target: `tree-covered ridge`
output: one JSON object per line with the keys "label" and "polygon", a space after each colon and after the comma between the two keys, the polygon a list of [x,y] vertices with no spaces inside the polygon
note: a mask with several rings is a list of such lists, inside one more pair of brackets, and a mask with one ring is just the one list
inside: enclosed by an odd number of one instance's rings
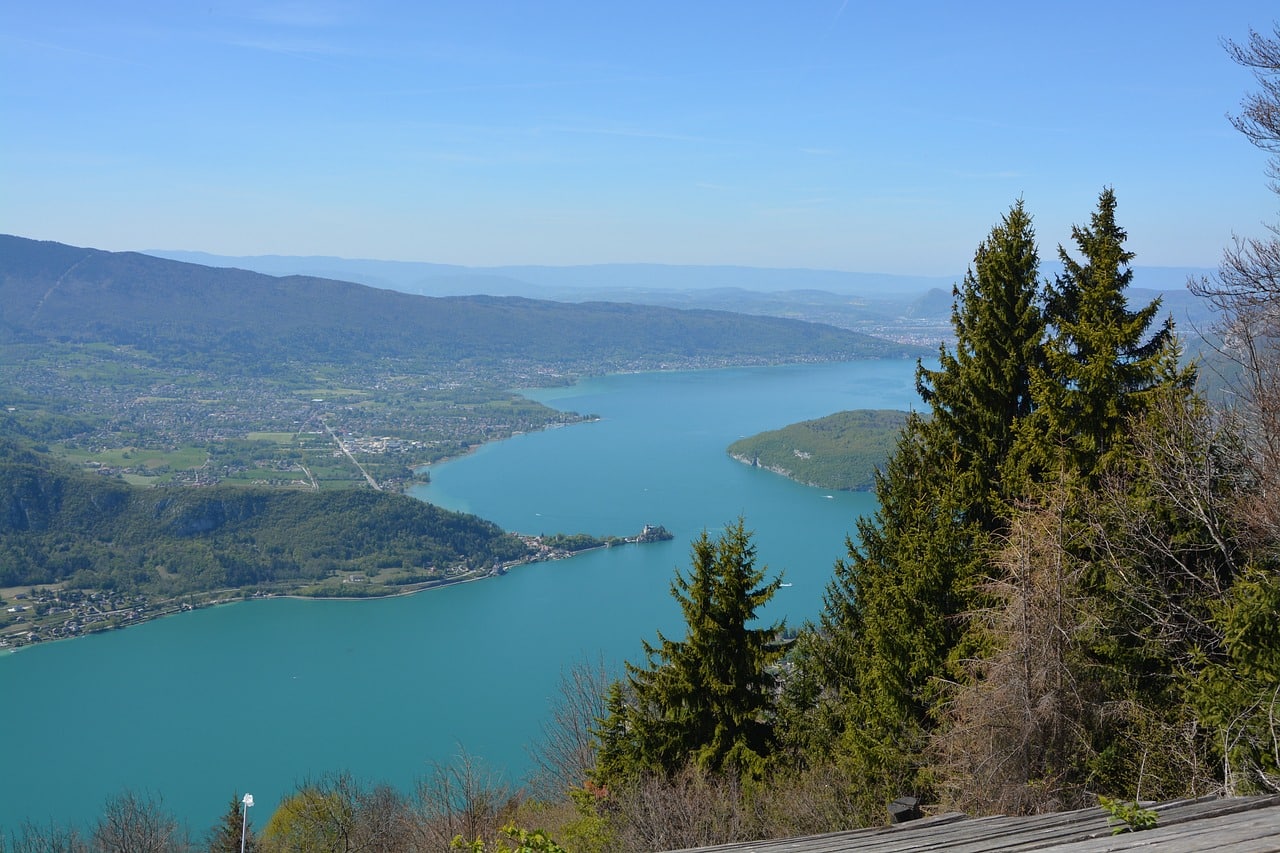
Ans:
{"label": "tree-covered ridge", "polygon": [[252,374],[298,360],[359,364],[392,358],[418,369],[470,361],[496,365],[510,359],[601,370],[619,366],[695,365],[699,359],[723,359],[737,362],[874,357],[904,354],[914,348],[831,327],[775,318],[608,303],[571,304],[510,297],[427,297],[298,275],[279,278],[241,270],[205,267],[133,253],[114,253],[0,235],[0,343],[59,341],[128,345],[186,363],[224,361]]}
{"label": "tree-covered ridge", "polygon": [[[244,589],[275,592],[311,589],[312,594],[368,595],[418,583],[437,582],[529,557],[532,549],[522,540],[475,516],[450,512],[404,495],[366,490],[323,492],[220,487],[144,489],[83,472],[28,449],[14,439],[0,439],[0,587],[61,583],[72,589],[105,590],[169,597],[215,590]],[[335,588],[323,584],[330,578],[359,579]]]}
{"label": "tree-covered ridge", "polygon": [[727,448],[729,455],[744,463],[765,468],[806,484],[832,490],[863,490],[872,488],[876,470],[883,467],[891,453],[898,434],[907,421],[907,413],[893,410],[857,410],[843,412],[765,432],[736,441]]}

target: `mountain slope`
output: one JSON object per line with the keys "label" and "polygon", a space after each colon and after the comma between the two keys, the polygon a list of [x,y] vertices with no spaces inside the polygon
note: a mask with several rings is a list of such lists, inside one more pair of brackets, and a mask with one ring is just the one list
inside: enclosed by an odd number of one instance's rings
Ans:
{"label": "mountain slope", "polygon": [[297,276],[279,278],[241,270],[205,267],[133,253],[113,253],[3,235],[0,246],[0,339],[14,341],[54,340],[124,344],[174,356],[228,349],[256,358],[347,360],[406,358],[416,361],[520,359],[580,363],[640,360],[656,366],[669,359],[783,360],[876,357],[915,354],[910,348],[833,327],[775,318],[608,303],[569,304],[510,297],[424,297],[326,279]]}

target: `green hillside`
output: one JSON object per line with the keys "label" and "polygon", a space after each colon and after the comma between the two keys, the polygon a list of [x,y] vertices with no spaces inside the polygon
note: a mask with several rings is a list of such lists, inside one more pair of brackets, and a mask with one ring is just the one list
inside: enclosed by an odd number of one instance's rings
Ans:
{"label": "green hillside", "polygon": [[390,359],[417,370],[468,362],[499,364],[512,360],[598,370],[723,362],[830,360],[919,354],[915,348],[832,327],[785,319],[601,302],[574,304],[509,297],[425,297],[338,281],[301,276],[275,277],[237,269],[212,268],[134,253],[115,253],[0,235],[0,342],[52,342],[127,345],[185,364],[211,364],[255,374],[283,363],[306,361],[359,365]]}
{"label": "green hillside", "polygon": [[837,413],[823,418],[803,422],[742,439],[729,446],[728,453],[739,461],[768,469],[806,484],[833,490],[864,490],[873,487],[875,470],[882,467],[892,452],[896,438],[908,413],[892,410],[857,410]]}
{"label": "green hillside", "polygon": [[[138,488],[110,478],[87,474],[0,436],[0,587],[65,583],[78,588],[114,590],[168,596],[235,587],[296,591],[336,575],[358,573],[381,580],[381,586],[445,579],[460,570],[489,570],[494,564],[529,557],[530,549],[518,538],[474,516],[447,511],[407,496],[369,490],[326,492],[274,490],[224,486],[201,488]],[[343,594],[368,594],[366,585]]]}

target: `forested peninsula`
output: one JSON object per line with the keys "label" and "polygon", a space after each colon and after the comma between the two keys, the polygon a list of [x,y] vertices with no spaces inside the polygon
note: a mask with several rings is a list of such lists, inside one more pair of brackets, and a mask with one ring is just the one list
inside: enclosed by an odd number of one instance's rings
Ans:
{"label": "forested peninsula", "polygon": [[906,412],[891,410],[857,410],[836,413],[822,418],[806,421],[739,440],[730,445],[727,451],[731,457],[746,464],[767,469],[805,484],[831,490],[867,490],[874,486],[875,471],[883,468],[908,417]]}

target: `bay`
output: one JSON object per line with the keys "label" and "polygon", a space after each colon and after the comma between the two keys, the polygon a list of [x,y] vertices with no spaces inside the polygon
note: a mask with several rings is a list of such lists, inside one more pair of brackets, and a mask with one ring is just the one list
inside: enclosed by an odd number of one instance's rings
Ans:
{"label": "bay", "polygon": [[645,523],[662,524],[676,535],[672,542],[598,550],[566,561],[518,567],[506,576],[400,598],[371,601],[258,600],[182,614],[112,633],[31,647],[0,657],[0,827],[14,828],[24,819],[93,822],[107,796],[127,788],[159,794],[168,808],[200,834],[216,820],[235,792],[255,794],[254,822],[262,826],[278,802],[306,777],[344,769],[365,780],[388,782],[403,789],[462,750],[519,783],[565,667],[602,658],[611,666],[641,658],[641,640],[680,629],[680,613],[668,592],[674,569],[687,567],[689,544],[704,528],[713,535],[740,516],[753,532],[759,560],[787,581],[764,616],[797,624],[818,614],[825,583],[857,516],[875,509],[871,494],[823,492],[735,462],[724,451],[738,437],[851,408],[908,408],[914,401],[914,362],[905,360],[618,375],[526,394],[555,407],[600,416],[597,421],[517,437],[432,468],[432,482],[414,492],[423,499],[494,520],[505,528],[527,533],[635,534]]}

